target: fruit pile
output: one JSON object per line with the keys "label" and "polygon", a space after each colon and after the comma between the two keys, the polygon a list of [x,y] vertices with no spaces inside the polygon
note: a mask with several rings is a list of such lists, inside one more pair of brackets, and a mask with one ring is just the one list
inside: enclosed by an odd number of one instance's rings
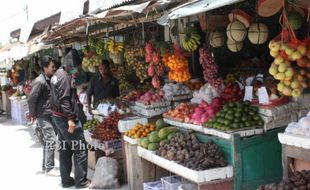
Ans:
{"label": "fruit pile", "polygon": [[198,141],[197,137],[193,134],[186,133],[184,134],[178,132],[173,136],[169,139],[160,142],[160,145],[157,154],[169,160],[177,161],[180,164],[188,168],[199,171],[200,170],[205,170],[211,168],[223,167],[227,165],[227,161],[225,160],[222,152],[217,145],[210,141],[205,144]]}
{"label": "fruit pile", "polygon": [[186,117],[185,122],[190,123],[197,125],[200,125],[206,122],[211,118],[215,117],[216,113],[218,113],[220,110],[221,106],[220,99],[218,98],[214,98],[211,102],[210,104],[202,100],[200,104],[194,109],[194,113],[190,115],[190,117],[188,120]]}
{"label": "fruit pile", "polygon": [[180,103],[176,108],[172,109],[167,112],[163,114],[164,117],[175,120],[180,122],[184,122],[189,119],[190,116],[194,111],[197,106],[197,105],[192,104],[188,103]]}
{"label": "fruit pile", "polygon": [[184,49],[190,52],[192,52],[196,50],[200,44],[200,40],[201,38],[199,34],[197,32],[195,28],[191,27],[186,27],[185,30],[185,35],[183,40],[182,41],[182,45]]}
{"label": "fruit pile", "polygon": [[93,119],[88,121],[83,125],[83,129],[86,130],[92,129],[93,127],[99,124],[99,120],[97,119]]}
{"label": "fruit pile", "polygon": [[141,92],[134,90],[135,91],[130,91],[127,95],[123,97],[123,100],[131,102],[134,102],[140,98],[142,94],[141,93]]}
{"label": "fruit pile", "polygon": [[261,126],[263,125],[263,121],[259,115],[258,112],[258,107],[251,106],[249,102],[245,102],[237,101],[239,102],[230,103],[226,105],[224,105],[221,111],[216,114],[216,117],[209,119],[209,120],[205,125],[206,127],[211,128],[212,128],[224,131],[232,129],[244,128],[248,127]]}
{"label": "fruit pile", "polygon": [[219,93],[222,91],[223,85],[223,79],[219,77],[218,76],[218,67],[215,61],[214,57],[210,51],[205,48],[200,48],[199,52],[200,54],[199,61],[202,66],[204,70],[203,72],[204,76],[204,79],[214,87]]}
{"label": "fruit pile", "polygon": [[151,132],[147,137],[142,138],[138,140],[138,145],[149,150],[153,151],[158,149],[161,142],[172,137],[177,132],[177,128],[175,127],[164,127],[156,131]]}
{"label": "fruit pile", "polygon": [[[292,42],[288,43],[281,43],[280,41],[276,41],[272,40],[269,44],[270,54],[275,58],[269,69],[269,72],[275,79],[280,81],[277,87],[278,91],[282,93],[283,95],[288,96],[299,97],[302,93],[304,88],[309,87],[306,81],[309,77],[307,75],[307,71],[302,70],[301,73],[294,69],[291,63],[296,61],[297,65],[303,65],[302,61],[303,62],[308,64],[307,60],[307,47],[301,44],[297,44]],[[303,73],[304,75],[300,74]],[[309,63],[310,66],[310,60]]]}
{"label": "fruit pile", "polygon": [[150,105],[154,103],[156,103],[163,102],[164,100],[164,93],[161,89],[159,92],[153,92],[151,91],[147,92],[138,99],[137,102],[141,103],[145,105]]}
{"label": "fruit pile", "polygon": [[170,54],[168,51],[163,57],[163,62],[169,69],[168,78],[173,81],[179,82],[183,82],[188,81],[191,77],[190,73],[189,72],[189,64],[187,58],[183,55],[179,46],[175,45],[174,48],[174,54]]}
{"label": "fruit pile", "polygon": [[89,46],[92,51],[96,52],[97,55],[101,56],[105,53],[106,49],[106,44],[104,40],[99,38],[100,39],[90,39],[89,42]]}
{"label": "fruit pile", "polygon": [[242,99],[244,95],[244,92],[239,88],[238,84],[234,83],[228,83],[225,87],[223,91],[220,96],[222,99],[224,104],[225,103],[234,102]]}
{"label": "fruit pile", "polygon": [[159,78],[164,74],[165,68],[165,67],[161,60],[160,56],[160,52],[154,48],[152,42],[147,42],[145,48],[145,53],[146,51],[145,60],[148,64],[149,62],[148,70],[148,74],[151,78],[152,76],[152,84],[154,88],[159,89],[161,84]]}
{"label": "fruit pile", "polygon": [[136,139],[148,136],[151,132],[155,130],[155,126],[151,124],[142,125],[141,123],[137,123],[134,128],[133,128],[123,134],[134,139]]}
{"label": "fruit pile", "polygon": [[95,67],[99,66],[101,62],[101,58],[98,55],[94,54],[89,54],[88,56],[84,56],[82,63],[82,69],[87,72],[89,71],[90,72],[96,72],[96,71]]}
{"label": "fruit pile", "polygon": [[310,189],[310,170],[304,170],[300,171],[295,171],[291,177],[288,177],[290,178],[286,180],[282,180],[279,184],[275,184],[275,183],[267,185],[263,185],[259,186],[257,190],[274,190],[274,189],[278,190],[282,189],[280,190],[306,190]]}
{"label": "fruit pile", "polygon": [[200,80],[196,81],[186,81],[184,84],[192,91],[199,90],[204,84],[204,82]]}
{"label": "fruit pile", "polygon": [[128,70],[131,70],[128,68],[123,68],[119,70],[121,71],[119,73],[118,71],[119,87],[119,88],[121,91],[122,92],[129,90],[133,88],[133,85],[129,82],[128,82],[127,78]]}
{"label": "fruit pile", "polygon": [[106,42],[107,46],[108,49],[110,53],[114,54],[118,54],[122,52],[123,52],[124,48],[123,43],[119,42],[115,42],[115,41],[111,39]]}
{"label": "fruit pile", "polygon": [[104,118],[104,120],[93,128],[91,131],[92,133],[92,138],[98,139],[102,141],[108,141],[117,139],[121,138],[121,135],[118,130],[117,125],[118,127],[118,122],[123,116],[117,112],[111,112],[108,117]]}
{"label": "fruit pile", "polygon": [[148,78],[147,72],[148,68],[148,64],[145,61],[145,53],[143,48],[130,48],[125,52],[124,56],[127,62],[129,67],[132,67],[135,71],[136,75],[140,80],[141,84],[142,83]]}
{"label": "fruit pile", "polygon": [[235,75],[230,73],[231,74],[227,74],[225,77],[224,82],[225,85],[232,83],[234,83],[236,80],[236,76]]}

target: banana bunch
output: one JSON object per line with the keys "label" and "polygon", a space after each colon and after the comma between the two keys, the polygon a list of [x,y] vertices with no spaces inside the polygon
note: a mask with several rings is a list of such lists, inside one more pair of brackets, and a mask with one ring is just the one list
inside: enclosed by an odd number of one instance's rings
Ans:
{"label": "banana bunch", "polygon": [[123,43],[117,42],[116,42],[113,40],[108,40],[107,42],[107,46],[110,53],[115,54],[121,53],[123,51],[124,47]]}
{"label": "banana bunch", "polygon": [[185,29],[185,36],[182,42],[182,45],[184,49],[190,52],[192,52],[196,50],[200,44],[200,40],[201,38],[199,34],[196,33],[198,32],[194,29],[190,27],[189,27]]}

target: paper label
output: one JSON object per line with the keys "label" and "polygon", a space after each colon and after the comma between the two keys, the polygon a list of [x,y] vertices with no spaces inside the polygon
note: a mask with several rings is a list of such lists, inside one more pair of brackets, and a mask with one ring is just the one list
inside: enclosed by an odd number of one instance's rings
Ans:
{"label": "paper label", "polygon": [[269,96],[265,87],[261,87],[258,89],[258,93],[259,103],[262,104],[268,104],[269,102]]}
{"label": "paper label", "polygon": [[244,101],[248,101],[246,100],[251,101],[252,101],[253,97],[253,86],[246,86],[245,88],[245,92]]}

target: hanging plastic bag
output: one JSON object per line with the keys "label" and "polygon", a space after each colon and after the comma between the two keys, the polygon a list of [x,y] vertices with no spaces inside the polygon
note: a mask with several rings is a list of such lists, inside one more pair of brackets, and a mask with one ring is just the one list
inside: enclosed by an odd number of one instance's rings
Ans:
{"label": "hanging plastic bag", "polygon": [[90,188],[95,189],[119,188],[119,183],[117,178],[118,172],[118,165],[117,160],[114,159],[109,157],[102,157],[98,159],[95,169],[95,172],[91,183]]}

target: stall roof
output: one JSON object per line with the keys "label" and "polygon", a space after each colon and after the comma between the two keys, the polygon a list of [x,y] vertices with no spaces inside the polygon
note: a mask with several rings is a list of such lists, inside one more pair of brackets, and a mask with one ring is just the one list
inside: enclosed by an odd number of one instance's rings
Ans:
{"label": "stall roof", "polygon": [[112,8],[126,4],[130,2],[134,2],[135,1],[137,2],[137,0],[93,0],[89,0],[89,12],[92,13],[97,13],[101,11],[105,11]]}
{"label": "stall roof", "polygon": [[185,3],[171,10],[168,16],[169,19],[177,19],[183,17],[189,16],[205,12],[222,7],[228,5],[244,1],[245,0],[192,0],[190,1]]}

